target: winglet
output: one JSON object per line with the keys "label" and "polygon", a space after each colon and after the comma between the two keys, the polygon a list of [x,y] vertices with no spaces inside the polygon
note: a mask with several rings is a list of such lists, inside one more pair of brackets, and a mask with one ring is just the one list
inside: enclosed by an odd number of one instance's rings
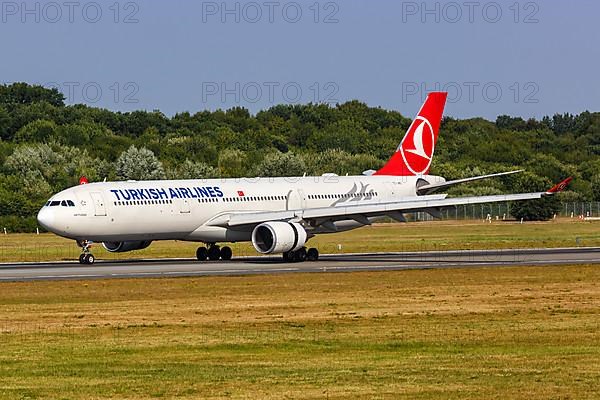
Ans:
{"label": "winglet", "polygon": [[562,192],[572,180],[574,178],[570,177],[569,177],[557,184],[547,191],[546,192],[547,195],[556,194],[554,193]]}

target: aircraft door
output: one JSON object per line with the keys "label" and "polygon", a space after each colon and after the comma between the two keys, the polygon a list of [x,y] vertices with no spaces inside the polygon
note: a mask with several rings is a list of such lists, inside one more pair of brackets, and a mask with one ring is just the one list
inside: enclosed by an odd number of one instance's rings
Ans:
{"label": "aircraft door", "polygon": [[181,204],[180,213],[183,214],[189,214],[190,212],[190,208],[189,199],[185,198],[181,199]]}
{"label": "aircraft door", "polygon": [[306,197],[304,192],[301,188],[296,190],[291,190],[288,192],[287,199],[286,209],[289,210],[303,209],[306,208]]}
{"label": "aircraft door", "polygon": [[95,216],[105,216],[107,215],[103,197],[101,193],[99,192],[91,192],[90,195],[91,195],[94,206]]}

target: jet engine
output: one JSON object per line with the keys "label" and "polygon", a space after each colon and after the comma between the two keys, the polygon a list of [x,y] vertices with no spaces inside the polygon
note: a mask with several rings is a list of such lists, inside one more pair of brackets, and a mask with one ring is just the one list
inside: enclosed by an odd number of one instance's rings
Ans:
{"label": "jet engine", "polygon": [[262,254],[281,253],[291,251],[295,251],[303,247],[307,239],[307,232],[299,223],[291,222],[274,221],[263,223],[255,227],[252,233],[252,242],[255,249]]}
{"label": "jet engine", "polygon": [[126,241],[122,242],[103,242],[102,244],[105,249],[110,252],[117,252],[117,253],[143,249],[148,247],[152,241]]}

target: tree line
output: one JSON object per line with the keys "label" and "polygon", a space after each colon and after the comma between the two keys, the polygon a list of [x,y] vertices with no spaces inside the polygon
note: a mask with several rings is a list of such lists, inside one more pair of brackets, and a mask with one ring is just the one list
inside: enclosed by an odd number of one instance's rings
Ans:
{"label": "tree line", "polygon": [[[0,224],[15,232],[36,230],[35,213],[52,194],[77,183],[80,176],[85,175],[92,181],[103,180],[277,176],[293,176],[324,173],[355,174],[381,167],[395,150],[411,121],[399,112],[372,107],[355,100],[333,106],[323,104],[277,105],[252,115],[247,109],[240,107],[217,111],[183,112],[168,117],[159,111],[116,112],[80,104],[66,106],[64,95],[55,89],[21,83],[0,86]],[[481,195],[517,191],[542,190],[569,175],[575,178],[570,190],[560,196],[563,201],[600,201],[600,113],[585,112],[578,115],[558,114],[537,120],[503,115],[491,122],[482,118],[463,119],[444,117],[431,172],[452,179],[523,168],[525,173],[453,188],[450,195]]]}

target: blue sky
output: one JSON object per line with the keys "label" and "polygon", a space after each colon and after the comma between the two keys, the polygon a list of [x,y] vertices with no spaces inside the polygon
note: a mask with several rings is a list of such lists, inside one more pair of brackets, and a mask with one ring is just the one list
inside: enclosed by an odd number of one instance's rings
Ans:
{"label": "blue sky", "polygon": [[493,119],[500,113],[538,118],[560,112],[600,111],[600,80],[597,75],[600,65],[600,31],[597,27],[600,3],[592,0],[558,1],[439,2],[403,1],[275,1],[239,2],[137,0],[114,2],[28,2],[2,2],[0,13],[0,41],[3,55],[0,70],[0,82],[23,81],[57,86],[67,94],[69,103],[81,102],[114,110],[159,109],[170,116],[177,112],[245,106],[254,112],[281,103],[318,101],[333,102],[357,99],[368,104],[396,110],[412,117],[427,91],[446,87],[450,94],[445,114],[461,118],[477,116]]}

